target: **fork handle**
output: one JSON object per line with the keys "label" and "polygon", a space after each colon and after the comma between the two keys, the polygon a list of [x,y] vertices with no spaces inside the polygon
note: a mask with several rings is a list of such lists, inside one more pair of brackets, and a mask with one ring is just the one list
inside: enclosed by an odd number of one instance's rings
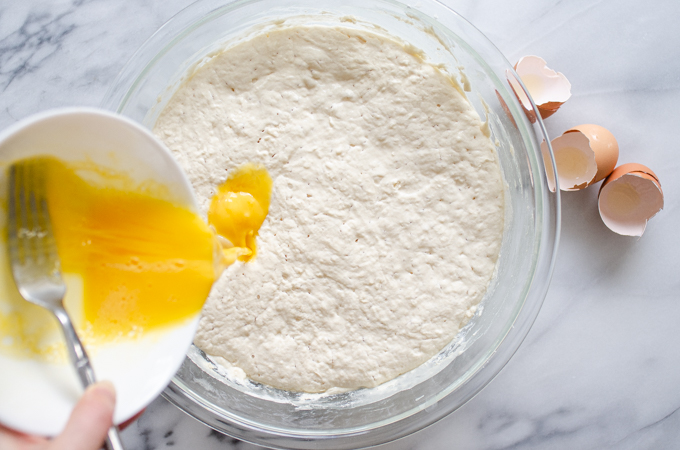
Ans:
{"label": "fork handle", "polygon": [[[83,388],[87,388],[90,385],[96,382],[95,374],[85,349],[75,331],[75,329],[69,316],[65,310],[57,308],[55,314],[61,324],[63,332],[65,336],[69,356],[75,368]],[[117,428],[114,424],[108,431],[106,439],[106,446],[107,450],[124,450],[123,445]]]}
{"label": "fork handle", "polygon": [[83,388],[87,388],[90,385],[96,382],[95,374],[85,349],[80,340],[68,315],[65,310],[57,308],[55,314],[62,326],[62,329],[65,336],[68,351],[71,361],[75,368]]}
{"label": "fork handle", "polygon": [[108,431],[106,442],[106,446],[107,450],[124,450],[123,444],[116,426],[112,426]]}

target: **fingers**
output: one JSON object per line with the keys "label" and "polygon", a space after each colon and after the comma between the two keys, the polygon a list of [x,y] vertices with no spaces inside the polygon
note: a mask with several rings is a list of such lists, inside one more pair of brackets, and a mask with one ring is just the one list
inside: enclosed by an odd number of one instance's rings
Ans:
{"label": "fingers", "polygon": [[110,382],[105,381],[94,384],[87,389],[76,405],[64,430],[52,443],[50,450],[99,450],[103,445],[108,430],[111,426],[115,404],[115,389]]}
{"label": "fingers", "polygon": [[28,435],[8,428],[0,424],[0,449],[5,450],[9,450],[13,449],[20,450],[26,450],[44,448],[47,444],[47,439],[41,437]]}

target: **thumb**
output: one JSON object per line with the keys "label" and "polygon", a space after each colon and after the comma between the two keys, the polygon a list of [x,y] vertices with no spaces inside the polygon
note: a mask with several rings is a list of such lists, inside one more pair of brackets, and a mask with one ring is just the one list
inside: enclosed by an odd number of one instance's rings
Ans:
{"label": "thumb", "polygon": [[63,432],[53,440],[50,450],[98,450],[102,447],[109,428],[112,426],[112,422],[116,396],[113,384],[107,381],[103,381],[89,386],[75,406]]}

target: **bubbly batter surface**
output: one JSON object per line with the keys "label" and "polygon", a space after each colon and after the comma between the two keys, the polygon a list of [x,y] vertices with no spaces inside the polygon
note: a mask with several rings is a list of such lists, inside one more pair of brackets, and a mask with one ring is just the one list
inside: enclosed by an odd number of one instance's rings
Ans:
{"label": "bubbly batter surface", "polygon": [[263,165],[274,179],[270,211],[257,237],[258,256],[249,262],[235,262],[217,282],[205,306],[195,343],[204,351],[245,372],[250,379],[291,391],[322,392],[334,387],[349,389],[375,386],[419,366],[447,345],[474,313],[493,274],[501,243],[504,215],[503,185],[495,150],[489,138],[482,133],[480,118],[448,77],[401,43],[369,32],[344,28],[312,26],[283,29],[259,36],[224,51],[202,66],[175,94],[156,123],[154,132],[168,145],[188,174],[205,214],[212,196],[231,170],[247,161]]}

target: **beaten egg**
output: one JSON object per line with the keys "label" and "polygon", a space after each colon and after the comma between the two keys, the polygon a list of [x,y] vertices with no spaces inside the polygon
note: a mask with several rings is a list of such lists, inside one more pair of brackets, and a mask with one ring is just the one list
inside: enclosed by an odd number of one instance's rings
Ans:
{"label": "beaten egg", "polygon": [[[191,209],[161,198],[162,187],[147,183],[136,185],[123,174],[111,172],[88,163],[65,163],[54,158],[41,157],[30,160],[32,164],[40,165],[47,182],[47,198],[67,291],[66,305],[86,343],[106,342],[175,324],[197,315],[222,268],[236,260],[250,261],[256,254],[255,237],[268,212],[272,181],[264,168],[250,164],[239,169],[219,188],[209,212],[210,225]],[[0,349],[13,346],[15,355],[50,357],[60,346],[44,336],[56,333],[56,321],[45,317],[46,312],[21,300],[15,292],[5,292],[0,300]],[[2,267],[3,279],[10,280],[7,267]],[[5,290],[15,290],[10,281]],[[73,300],[74,293],[80,298]]]}
{"label": "beaten egg", "polygon": [[218,189],[216,194],[212,197],[207,219],[219,235],[227,239],[234,247],[223,250],[227,264],[232,264],[236,258],[242,261],[250,261],[256,254],[256,243],[255,238],[268,213],[273,181],[263,166],[248,163],[238,168]]}

